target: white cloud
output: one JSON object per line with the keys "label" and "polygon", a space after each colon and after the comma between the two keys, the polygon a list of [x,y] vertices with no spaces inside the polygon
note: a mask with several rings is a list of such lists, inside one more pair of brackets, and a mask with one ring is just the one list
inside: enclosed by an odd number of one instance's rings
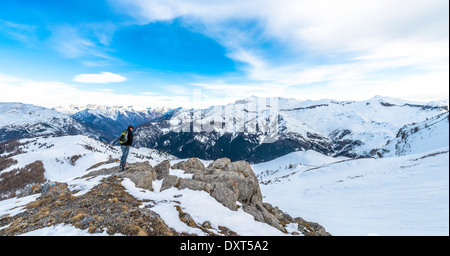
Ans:
{"label": "white cloud", "polygon": [[72,80],[72,81],[82,83],[98,83],[103,84],[115,82],[122,82],[126,80],[126,78],[120,75],[109,72],[101,72],[103,73],[95,74],[80,74],[75,76]]}
{"label": "white cloud", "polygon": [[[212,1],[190,0],[134,0],[121,2],[126,6],[129,14],[144,23],[181,18],[189,28],[213,38],[227,48],[227,56],[246,65],[241,69],[246,73],[244,78],[229,77],[218,80],[214,79],[195,82],[195,86],[200,86],[214,95],[258,94],[297,95],[302,98],[306,95],[312,98],[347,98],[351,95],[354,99],[369,98],[377,94],[405,98],[419,98],[423,94],[423,100],[428,100],[432,97],[442,98],[448,91],[448,62],[449,58],[448,1],[434,0],[429,1],[415,0],[381,0],[371,1],[349,0],[336,1],[332,0],[303,1],[281,0],[222,0]],[[256,43],[259,39],[274,40],[293,53],[286,61],[273,62],[270,53]],[[254,28],[234,26],[241,21],[256,21],[257,33]]]}
{"label": "white cloud", "polygon": [[139,94],[143,95],[158,95],[161,93],[151,92],[143,92]]}
{"label": "white cloud", "polygon": [[[326,49],[336,51],[371,50],[392,40],[408,38],[420,39],[427,38],[448,38],[448,13],[442,10],[448,10],[449,1],[435,0],[428,1],[418,0],[381,0],[371,1],[349,0],[336,1],[332,0],[299,1],[285,0],[250,0],[244,1],[232,0],[203,1],[199,0],[130,0],[122,1],[122,5],[136,7],[127,9],[130,15],[142,21],[151,22],[165,20],[171,20],[181,17],[188,21],[195,21],[201,23],[204,28],[204,32],[213,37],[223,36],[223,33],[214,34],[218,31],[232,31],[240,33],[227,22],[239,20],[257,20],[262,24],[265,35],[289,43],[290,47],[308,48],[322,51]],[[231,36],[224,41],[234,40]]]}
{"label": "white cloud", "polygon": [[190,96],[178,96],[150,95],[137,95],[116,93],[110,90],[88,90],[84,89],[80,86],[54,81],[39,81],[5,75],[0,74],[0,87],[3,91],[0,95],[0,102],[18,102],[38,105],[47,107],[64,106],[75,104],[82,105],[93,104],[113,106],[118,105],[132,105],[138,107],[172,107],[189,106],[192,104]]}

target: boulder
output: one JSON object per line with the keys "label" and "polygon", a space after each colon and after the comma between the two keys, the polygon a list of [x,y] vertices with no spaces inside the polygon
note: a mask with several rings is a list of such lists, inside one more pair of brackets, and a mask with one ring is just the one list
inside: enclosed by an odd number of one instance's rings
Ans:
{"label": "boulder", "polygon": [[208,165],[208,168],[220,169],[224,169],[229,165],[231,164],[231,160],[227,158],[222,158],[218,159]]}
{"label": "boulder", "polygon": [[188,189],[200,191],[205,189],[206,183],[201,181],[196,180],[186,179],[181,178],[179,181],[178,189],[183,189],[188,188]]}
{"label": "boulder", "polygon": [[199,170],[201,171],[205,169],[205,167],[203,163],[198,159],[194,157],[195,158],[191,158],[186,161],[186,169],[185,171],[189,173],[194,173],[194,170]]}
{"label": "boulder", "polygon": [[225,183],[216,183],[211,195],[213,197],[218,201],[222,203],[223,205],[232,210],[235,211],[237,210],[236,199],[235,194],[232,188],[229,184]]}
{"label": "boulder", "polygon": [[174,169],[179,169],[184,170],[184,171],[189,173],[193,173],[196,171],[201,171],[205,170],[205,167],[203,163],[197,158],[193,157],[194,158],[191,158],[186,161],[182,161],[173,165],[171,168]]}
{"label": "boulder", "polygon": [[[229,163],[227,159],[218,159],[211,164],[203,173],[194,173],[193,179],[199,180],[208,183],[227,183],[232,186],[237,200],[238,201],[244,204],[253,204],[262,203],[262,196],[256,176],[248,163],[244,161]],[[225,167],[225,169],[211,169],[215,166]]]}
{"label": "boulder", "polygon": [[168,160],[164,160],[164,161],[155,166],[154,168],[157,175],[157,179],[159,180],[165,178],[168,174],[169,176],[170,162]]}
{"label": "boulder", "polygon": [[175,186],[179,181],[179,178],[177,176],[171,175],[167,175],[163,180],[162,185],[160,189],[160,191],[163,191],[170,188]]}
{"label": "boulder", "polygon": [[177,163],[172,166],[171,169],[175,169],[186,170],[187,168],[186,169],[186,165],[185,161],[181,161]]}
{"label": "boulder", "polygon": [[136,186],[136,187],[153,191],[152,183],[157,177],[156,171],[152,167],[149,163],[147,160],[146,162],[138,163],[131,165],[130,168],[122,172],[117,173],[120,177],[124,177],[128,178],[137,185]]}

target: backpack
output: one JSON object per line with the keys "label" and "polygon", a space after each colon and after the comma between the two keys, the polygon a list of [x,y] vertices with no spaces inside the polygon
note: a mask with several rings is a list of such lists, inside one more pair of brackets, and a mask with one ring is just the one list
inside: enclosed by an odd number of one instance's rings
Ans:
{"label": "backpack", "polygon": [[124,145],[125,144],[128,142],[128,130],[124,131],[123,131],[120,136],[119,139],[120,144]]}

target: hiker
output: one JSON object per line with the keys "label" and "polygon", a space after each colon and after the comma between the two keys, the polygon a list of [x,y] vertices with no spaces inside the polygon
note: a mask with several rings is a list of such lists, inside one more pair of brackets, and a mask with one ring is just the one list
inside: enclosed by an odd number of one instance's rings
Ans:
{"label": "hiker", "polygon": [[120,136],[119,140],[123,154],[121,158],[120,165],[120,170],[122,171],[126,169],[126,162],[129,152],[131,145],[132,147],[133,139],[133,135],[132,130],[135,128],[131,125],[129,125],[126,131],[122,132],[121,136]]}

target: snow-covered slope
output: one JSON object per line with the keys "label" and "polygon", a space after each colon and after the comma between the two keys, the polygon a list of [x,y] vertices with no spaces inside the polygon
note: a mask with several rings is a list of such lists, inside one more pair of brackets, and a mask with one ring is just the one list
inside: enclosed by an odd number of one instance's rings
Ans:
{"label": "snow-covered slope", "polygon": [[102,131],[87,127],[76,120],[67,115],[54,110],[29,104],[15,103],[0,103],[0,142],[13,139],[26,138],[47,135],[72,135],[81,134],[97,138],[102,138]]}
{"label": "snow-covered slope", "polygon": [[[266,201],[286,210],[288,214],[303,216],[308,219],[321,223],[334,235],[449,235],[449,149],[447,140],[447,147],[417,154],[375,159],[334,159],[310,153],[294,153],[272,161],[251,166],[261,181],[261,189]],[[308,159],[311,154],[315,162]]]}
{"label": "snow-covered slope", "polygon": [[446,112],[419,123],[410,124],[406,125],[399,130],[396,137],[388,142],[387,145],[378,151],[378,155],[383,157],[399,155],[403,155],[426,152],[432,150],[441,148],[449,145],[449,113]]}

